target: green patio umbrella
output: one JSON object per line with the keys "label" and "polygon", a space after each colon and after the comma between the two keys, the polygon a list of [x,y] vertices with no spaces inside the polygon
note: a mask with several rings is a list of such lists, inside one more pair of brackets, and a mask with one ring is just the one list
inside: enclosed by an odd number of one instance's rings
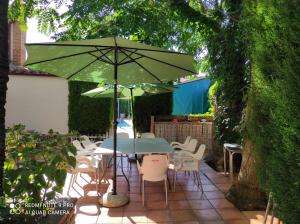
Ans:
{"label": "green patio umbrella", "polygon": [[[117,88],[117,97],[120,98],[130,98],[128,97],[147,95],[157,94],[169,92],[172,92],[175,87],[172,86],[167,84],[160,84],[142,83],[144,84],[130,85],[118,85]],[[88,91],[81,94],[82,96],[86,96],[94,98],[109,97],[114,97],[114,86],[112,85],[104,85],[106,86],[96,88]]]}
{"label": "green patio umbrella", "polygon": [[[130,97],[131,101],[131,108],[133,109],[134,106],[133,101],[133,97],[135,96],[150,95],[164,93],[171,92],[173,91],[175,87],[168,84],[162,84],[160,83],[156,84],[146,83],[142,83],[144,84],[128,85],[118,85],[117,88],[117,98],[126,98]],[[93,98],[112,97],[113,99],[114,95],[114,86],[112,85],[104,85],[106,86],[96,88],[88,91],[81,94],[83,96],[87,96]],[[133,125],[134,137],[135,139],[135,129]]]}
{"label": "green patio umbrella", "polygon": [[193,56],[156,47],[121,38],[114,37],[97,39],[72,41],[66,41],[51,43],[40,43],[26,44],[28,58],[26,62],[26,66],[32,69],[50,73],[68,80],[73,80],[111,84],[114,84],[114,139],[113,143],[114,153],[114,170],[113,191],[106,195],[107,199],[105,206],[114,207],[121,206],[128,202],[128,198],[124,194],[117,193],[116,168],[116,147],[117,141],[116,137],[117,125],[117,85],[145,83],[167,82],[185,76],[195,74],[194,63]]}

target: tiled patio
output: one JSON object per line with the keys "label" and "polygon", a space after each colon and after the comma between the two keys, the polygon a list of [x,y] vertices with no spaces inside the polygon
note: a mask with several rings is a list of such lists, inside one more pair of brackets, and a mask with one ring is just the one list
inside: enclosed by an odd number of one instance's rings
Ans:
{"label": "tiled patio", "polygon": [[[254,224],[262,223],[264,212],[250,211],[252,212],[242,212],[233,206],[233,204],[226,200],[224,194],[231,185],[230,178],[216,172],[203,162],[201,168],[201,178],[204,190],[204,194],[195,186],[192,175],[182,173],[178,174],[178,180],[175,193],[171,189],[168,193],[168,206],[165,205],[165,197],[163,183],[154,183],[146,182],[145,187],[145,194],[146,200],[145,207],[142,206],[141,196],[138,181],[138,172],[135,164],[132,164],[132,169],[130,173],[130,180],[131,188],[129,193],[130,203],[124,207],[118,208],[107,208],[101,207],[97,202],[97,198],[95,195],[95,186],[87,184],[88,177],[83,175],[83,178],[78,177],[78,184],[75,183],[74,188],[70,191],[70,196],[79,198],[77,203],[76,216],[76,223],[81,224],[91,224],[136,223],[181,223],[192,224],[196,223],[207,224]],[[118,192],[127,192],[127,185],[124,177],[118,177]],[[102,193],[106,191],[108,185],[104,184],[100,187]],[[169,172],[170,181],[172,182],[173,172]],[[66,182],[65,193],[68,186],[68,178]],[[108,176],[112,174],[109,171]],[[85,192],[86,196],[83,196]]]}

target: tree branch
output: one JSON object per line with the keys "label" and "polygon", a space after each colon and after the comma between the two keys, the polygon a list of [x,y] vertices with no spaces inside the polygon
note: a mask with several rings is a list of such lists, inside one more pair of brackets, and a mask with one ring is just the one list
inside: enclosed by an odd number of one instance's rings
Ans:
{"label": "tree branch", "polygon": [[203,14],[199,11],[197,11],[188,5],[190,4],[184,0],[169,0],[171,8],[180,14],[190,22],[198,22],[203,24],[212,29],[213,31],[218,32],[220,31],[220,24],[215,20]]}

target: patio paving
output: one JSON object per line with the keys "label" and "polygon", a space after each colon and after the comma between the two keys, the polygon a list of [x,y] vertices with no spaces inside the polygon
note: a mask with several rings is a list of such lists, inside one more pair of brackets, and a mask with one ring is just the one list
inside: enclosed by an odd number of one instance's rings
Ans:
{"label": "patio paving", "polygon": [[[178,181],[176,185],[176,193],[169,189],[168,196],[168,206],[165,205],[165,197],[163,183],[155,182],[157,183],[145,182],[145,207],[142,206],[142,198],[140,192],[138,180],[138,172],[135,164],[132,164],[132,168],[130,174],[130,193],[127,189],[127,183],[123,177],[118,177],[117,182],[117,186],[118,192],[128,193],[130,201],[126,206],[119,208],[105,208],[100,206],[95,195],[95,186],[88,183],[90,178],[86,175],[82,175],[82,178],[78,176],[78,183],[74,185],[74,189],[71,189],[70,196],[78,198],[76,213],[76,224],[112,224],[117,223],[122,224],[157,223],[164,224],[177,223],[194,224],[198,223],[205,224],[258,224],[263,222],[264,211],[257,211],[243,212],[234,207],[234,205],[225,199],[224,193],[230,188],[231,182],[229,177],[225,177],[222,173],[218,173],[205,163],[201,163],[201,178],[204,190],[203,194],[195,185],[193,179],[193,175],[189,175],[182,172],[178,174]],[[108,185],[104,183],[101,185],[100,192],[102,193],[106,192]],[[70,176],[69,174],[64,191],[65,197],[69,181]],[[171,186],[173,174],[171,170],[169,175]],[[107,173],[107,178],[111,177],[112,173],[110,169]],[[128,168],[125,164],[126,173],[128,174]],[[117,173],[121,173],[119,167]]]}

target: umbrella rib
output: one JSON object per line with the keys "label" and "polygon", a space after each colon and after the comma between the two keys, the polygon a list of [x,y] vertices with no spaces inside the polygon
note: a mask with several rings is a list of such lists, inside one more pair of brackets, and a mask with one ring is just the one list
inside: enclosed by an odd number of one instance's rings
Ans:
{"label": "umbrella rib", "polygon": [[[93,55],[95,54],[89,53],[89,54],[97,58],[99,58],[97,59],[108,64],[113,64],[113,62],[105,55],[109,53],[114,49],[110,48],[107,52],[103,53],[102,51],[98,50],[101,54],[101,56]],[[104,57],[108,59],[108,61],[102,58],[103,57]]]}
{"label": "umbrella rib", "polygon": [[101,54],[104,55],[107,60],[112,64],[114,64],[112,63],[114,62],[105,55],[113,50],[113,48],[109,48],[111,49],[107,52],[105,53],[102,52],[103,49],[99,49],[97,46],[96,49],[98,49]]}
{"label": "umbrella rib", "polygon": [[142,56],[140,56],[134,59],[128,60],[125,62],[119,64],[119,65],[123,65],[134,62],[134,61],[139,59],[144,57]]}
{"label": "umbrella rib", "polygon": [[100,94],[107,90],[108,89],[105,89],[104,91],[96,93],[97,94],[93,97],[95,98],[99,95],[102,95]]}
{"label": "umbrella rib", "polygon": [[[43,60],[31,63],[25,64],[25,66],[37,64],[51,61],[62,59],[70,57],[77,56],[84,54],[87,54],[99,51],[97,50],[90,50],[92,51],[87,51],[74,54],[67,55],[54,58]],[[108,47],[107,49],[109,49]]]}
{"label": "umbrella rib", "polygon": [[98,58],[100,57],[91,53],[89,53],[90,55],[96,58],[97,58],[97,60],[104,62],[108,64],[112,64],[112,63],[104,59],[100,58]]}
{"label": "umbrella rib", "polygon": [[163,83],[160,79],[146,68],[135,60],[130,56],[128,56],[128,55],[125,50],[124,52],[122,49],[119,50],[132,60],[134,61],[132,62],[134,62],[142,68],[147,72],[153,77],[160,82]]}
{"label": "umbrella rib", "polygon": [[101,58],[104,56],[106,56],[104,55],[108,53],[113,49],[111,49],[104,54],[101,52],[103,54],[99,57],[98,57],[93,61],[89,63],[85,66],[74,73],[68,77],[67,76],[68,81],[69,79],[83,70],[96,61],[104,61],[104,62],[106,61]]}
{"label": "umbrella rib", "polygon": [[[126,59],[128,57],[124,57],[119,63],[119,65],[123,64],[123,63]],[[138,50],[136,50],[134,51],[128,55],[130,56],[136,52]],[[125,61],[125,63],[126,63],[126,62]]]}
{"label": "umbrella rib", "polygon": [[[72,47],[76,46],[77,47],[105,47],[112,48],[116,46],[100,45],[78,44],[66,44],[48,43],[32,43],[28,44],[24,44],[30,46],[38,45],[55,46],[64,46],[68,47],[68,46]],[[118,46],[118,48],[131,49],[136,50],[149,51],[160,52],[172,54],[186,55],[190,55],[189,54],[167,50],[161,49],[154,49],[140,48],[128,47],[124,47]]]}
{"label": "umbrella rib", "polygon": [[126,47],[121,47],[126,50],[129,49],[137,50],[148,51],[160,52],[164,53],[175,54],[183,55],[192,56],[190,55],[185,53],[172,51],[168,50],[152,49],[142,48]]}
{"label": "umbrella rib", "polygon": [[97,57],[95,60],[89,63],[75,72],[66,78],[68,80],[79,73],[80,72],[95,62],[99,60],[98,59]]}
{"label": "umbrella rib", "polygon": [[[159,62],[173,67],[178,68],[185,71],[193,73],[195,73],[195,72],[185,68],[178,66],[174,64],[171,64],[167,62],[162,61],[146,55],[136,52],[134,53],[142,57],[143,57]],[[127,50],[128,52],[132,52],[133,51]]]}

